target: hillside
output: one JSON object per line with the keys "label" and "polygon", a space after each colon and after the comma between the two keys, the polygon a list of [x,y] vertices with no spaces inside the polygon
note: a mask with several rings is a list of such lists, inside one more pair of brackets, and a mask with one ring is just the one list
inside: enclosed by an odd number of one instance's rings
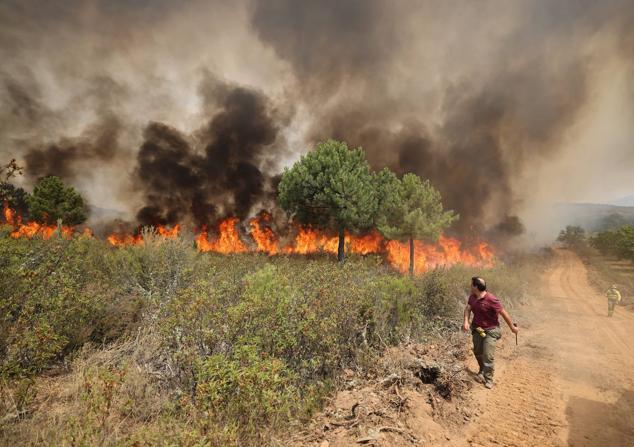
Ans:
{"label": "hillside", "polygon": [[628,221],[634,223],[634,206],[619,206],[608,204],[578,203],[560,203],[554,205],[552,209],[553,212],[549,218],[559,223],[559,228],[568,225],[578,225],[583,227],[588,230],[593,231],[597,229],[604,218],[613,214],[618,214],[624,217]]}

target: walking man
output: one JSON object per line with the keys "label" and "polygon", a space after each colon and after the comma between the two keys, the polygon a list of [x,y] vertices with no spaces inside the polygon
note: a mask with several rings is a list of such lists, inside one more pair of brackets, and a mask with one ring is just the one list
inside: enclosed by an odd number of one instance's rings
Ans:
{"label": "walking man", "polygon": [[607,290],[606,294],[608,301],[608,317],[612,317],[613,315],[616,304],[621,302],[621,295],[617,288],[615,284],[612,284],[610,288]]}
{"label": "walking man", "polygon": [[[467,304],[464,310],[464,321],[463,328],[465,332],[471,330],[473,342],[473,351],[479,365],[478,380],[484,383],[488,389],[493,388],[494,358],[496,342],[501,336],[498,315],[502,316],[512,332],[516,334],[520,331],[513,323],[511,318],[502,305],[499,299],[487,291],[486,281],[478,276],[471,279],[470,294]],[[473,313],[473,321],[469,324],[470,313]]]}

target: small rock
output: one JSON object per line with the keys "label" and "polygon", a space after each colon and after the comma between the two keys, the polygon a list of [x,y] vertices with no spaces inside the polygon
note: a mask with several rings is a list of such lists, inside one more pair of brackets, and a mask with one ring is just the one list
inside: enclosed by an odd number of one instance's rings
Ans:
{"label": "small rock", "polygon": [[393,384],[401,380],[400,376],[394,373],[392,374],[391,374],[387,377],[382,380],[381,380],[380,384],[385,387],[391,386]]}
{"label": "small rock", "polygon": [[320,447],[329,447],[330,445],[329,441],[325,440],[320,444]]}

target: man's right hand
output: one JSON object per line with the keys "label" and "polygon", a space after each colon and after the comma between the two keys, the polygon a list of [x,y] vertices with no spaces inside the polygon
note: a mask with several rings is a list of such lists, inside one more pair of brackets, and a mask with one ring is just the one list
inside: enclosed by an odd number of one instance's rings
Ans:
{"label": "man's right hand", "polygon": [[464,323],[462,328],[464,332],[468,332],[469,330],[469,323],[466,322]]}

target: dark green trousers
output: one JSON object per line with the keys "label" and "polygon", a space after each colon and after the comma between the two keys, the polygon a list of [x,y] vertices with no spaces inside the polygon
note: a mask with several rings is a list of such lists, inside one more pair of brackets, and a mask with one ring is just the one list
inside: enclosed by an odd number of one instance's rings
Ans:
{"label": "dark green trousers", "polygon": [[494,363],[496,342],[501,336],[501,332],[499,327],[486,331],[486,337],[482,337],[473,327],[472,333],[473,345],[473,351],[478,363],[481,372],[487,381],[492,380],[494,373]]}
{"label": "dark green trousers", "polygon": [[608,300],[608,316],[612,316],[614,312],[617,301],[618,300]]}

